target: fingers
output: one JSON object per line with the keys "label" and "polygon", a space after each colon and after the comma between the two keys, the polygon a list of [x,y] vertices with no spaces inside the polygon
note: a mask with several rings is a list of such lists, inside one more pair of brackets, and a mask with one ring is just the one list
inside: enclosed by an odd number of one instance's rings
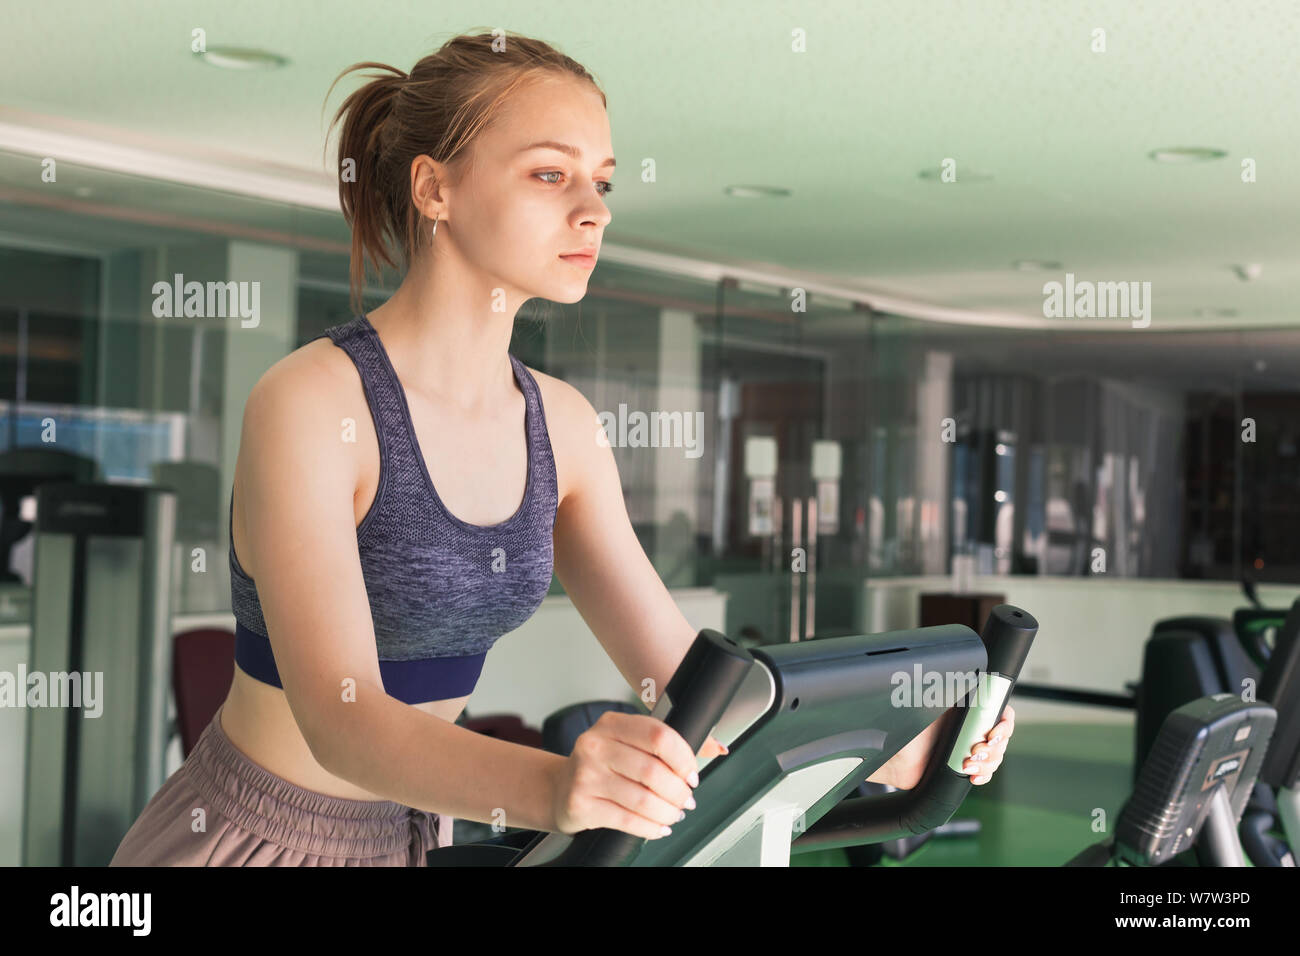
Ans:
{"label": "fingers", "polygon": [[[689,784],[671,770],[662,759],[635,746],[616,739],[605,738],[597,741],[595,752],[601,764],[618,776],[617,790],[610,795],[616,802],[639,813],[644,813],[644,807],[655,807],[656,813],[646,815],[668,825],[675,823],[681,811],[693,803],[693,791]],[[637,794],[621,784],[625,781],[646,795]],[[654,797],[649,803],[633,803],[623,799],[624,795],[642,802]]]}
{"label": "fingers", "polygon": [[[592,806],[594,811],[595,827],[613,829],[639,836],[649,840],[654,840],[670,835],[672,827],[646,817],[620,804],[601,798],[596,798]],[[673,820],[675,824],[684,811],[676,811]]]}
{"label": "fingers", "polygon": [[599,787],[603,796],[596,801],[597,816],[603,816],[607,822],[602,822],[598,825],[633,833],[653,840],[665,835],[662,831],[678,822],[683,809],[634,780],[615,772]]}
{"label": "fingers", "polygon": [[987,736],[988,741],[995,743],[999,740],[1004,741],[1008,739],[1014,731],[1014,722],[1015,712],[1011,706],[1007,705],[1001,719],[991,730]]}
{"label": "fingers", "polygon": [[970,755],[963,763],[963,772],[971,774],[972,784],[981,785],[988,782],[992,775],[1001,765],[1009,739],[1014,731],[1014,709],[1009,705],[1005,708],[1002,719],[988,732],[985,742],[974,745]]}
{"label": "fingers", "polygon": [[1006,742],[1010,737],[1014,729],[1014,723],[1009,721],[1002,720],[991,729],[986,737],[986,741],[990,744],[998,746],[1005,749]]}
{"label": "fingers", "polygon": [[602,715],[601,720],[609,719],[612,736],[626,744],[640,749],[655,756],[689,787],[698,783],[696,756],[684,739],[674,730],[662,721],[645,715],[611,712]]}
{"label": "fingers", "polygon": [[990,777],[1000,766],[1002,762],[1002,751],[997,747],[986,744],[977,744],[972,749],[972,754],[963,763],[963,772],[971,775],[972,783],[979,785],[987,782]]}
{"label": "fingers", "polygon": [[608,826],[654,839],[663,836],[662,827],[676,824],[685,811],[694,807],[693,784],[698,782],[696,757],[680,734],[659,720],[643,715],[608,712],[601,717],[603,734],[595,735],[588,746],[605,775],[598,788],[603,796],[595,808],[611,821]]}
{"label": "fingers", "polygon": [[694,803],[692,785],[685,779],[696,773],[696,758],[682,737],[661,721],[646,716],[608,712],[609,733],[596,741],[597,761],[609,771],[609,777],[600,788],[605,797],[596,806],[609,819],[609,827],[655,839],[662,837],[664,827],[671,828]]}

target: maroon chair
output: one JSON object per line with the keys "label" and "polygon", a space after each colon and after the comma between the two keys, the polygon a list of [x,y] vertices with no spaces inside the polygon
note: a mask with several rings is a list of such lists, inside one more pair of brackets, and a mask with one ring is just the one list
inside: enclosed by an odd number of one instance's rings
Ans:
{"label": "maroon chair", "polygon": [[525,724],[519,715],[499,713],[473,717],[466,715],[460,723],[466,728],[485,735],[542,749],[543,736],[541,731]]}
{"label": "maroon chair", "polygon": [[182,756],[186,757],[227,696],[233,679],[235,636],[233,632],[220,628],[199,628],[176,634],[173,644],[173,692],[177,711],[176,726],[181,738]]}

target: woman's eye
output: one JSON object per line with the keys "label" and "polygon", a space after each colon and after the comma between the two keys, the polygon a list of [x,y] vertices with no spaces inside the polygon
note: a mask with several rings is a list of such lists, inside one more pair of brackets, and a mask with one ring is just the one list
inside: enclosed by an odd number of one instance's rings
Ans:
{"label": "woman's eye", "polygon": [[[597,185],[605,187],[600,193],[602,196],[607,195],[614,190],[614,185],[608,181],[598,181]],[[539,177],[550,176],[563,176],[563,173],[559,171],[545,171],[534,175]],[[558,182],[548,182],[548,184],[554,185],[558,185]]]}

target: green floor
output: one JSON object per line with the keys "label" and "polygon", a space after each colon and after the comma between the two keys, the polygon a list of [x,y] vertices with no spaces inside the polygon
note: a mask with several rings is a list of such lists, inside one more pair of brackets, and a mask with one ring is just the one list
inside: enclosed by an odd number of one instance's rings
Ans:
{"label": "green floor", "polygon": [[[981,820],[982,828],[978,836],[931,840],[902,864],[887,859],[885,865],[930,866],[1058,866],[1086,847],[1105,838],[1106,834],[1093,830],[1097,807],[1105,811],[1105,824],[1110,827],[1131,790],[1133,730],[1130,724],[1036,724],[1017,725],[1005,762],[988,784],[974,788],[954,818]],[[849,864],[842,850],[792,855],[791,866],[845,866]]]}

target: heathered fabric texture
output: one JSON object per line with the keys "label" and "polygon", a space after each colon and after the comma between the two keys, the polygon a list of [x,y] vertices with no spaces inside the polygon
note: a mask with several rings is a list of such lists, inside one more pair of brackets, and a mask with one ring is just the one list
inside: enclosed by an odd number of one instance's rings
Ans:
{"label": "heathered fabric texture", "polygon": [[[540,392],[529,370],[511,353],[509,357],[518,383],[525,396],[529,473],[523,500],[515,515],[495,526],[470,525],[451,514],[439,498],[421,454],[404,392],[377,332],[363,314],[323,332],[348,353],[358,368],[379,439],[380,475],[374,503],[357,529],[358,547],[380,660],[404,661],[485,653],[498,638],[520,626],[533,614],[550,587],[553,568],[553,529],[558,501],[556,473]],[[239,624],[264,637],[267,631],[254,584],[234,556],[233,533],[230,554],[233,611]],[[431,453],[464,454],[454,449],[427,450]]]}

